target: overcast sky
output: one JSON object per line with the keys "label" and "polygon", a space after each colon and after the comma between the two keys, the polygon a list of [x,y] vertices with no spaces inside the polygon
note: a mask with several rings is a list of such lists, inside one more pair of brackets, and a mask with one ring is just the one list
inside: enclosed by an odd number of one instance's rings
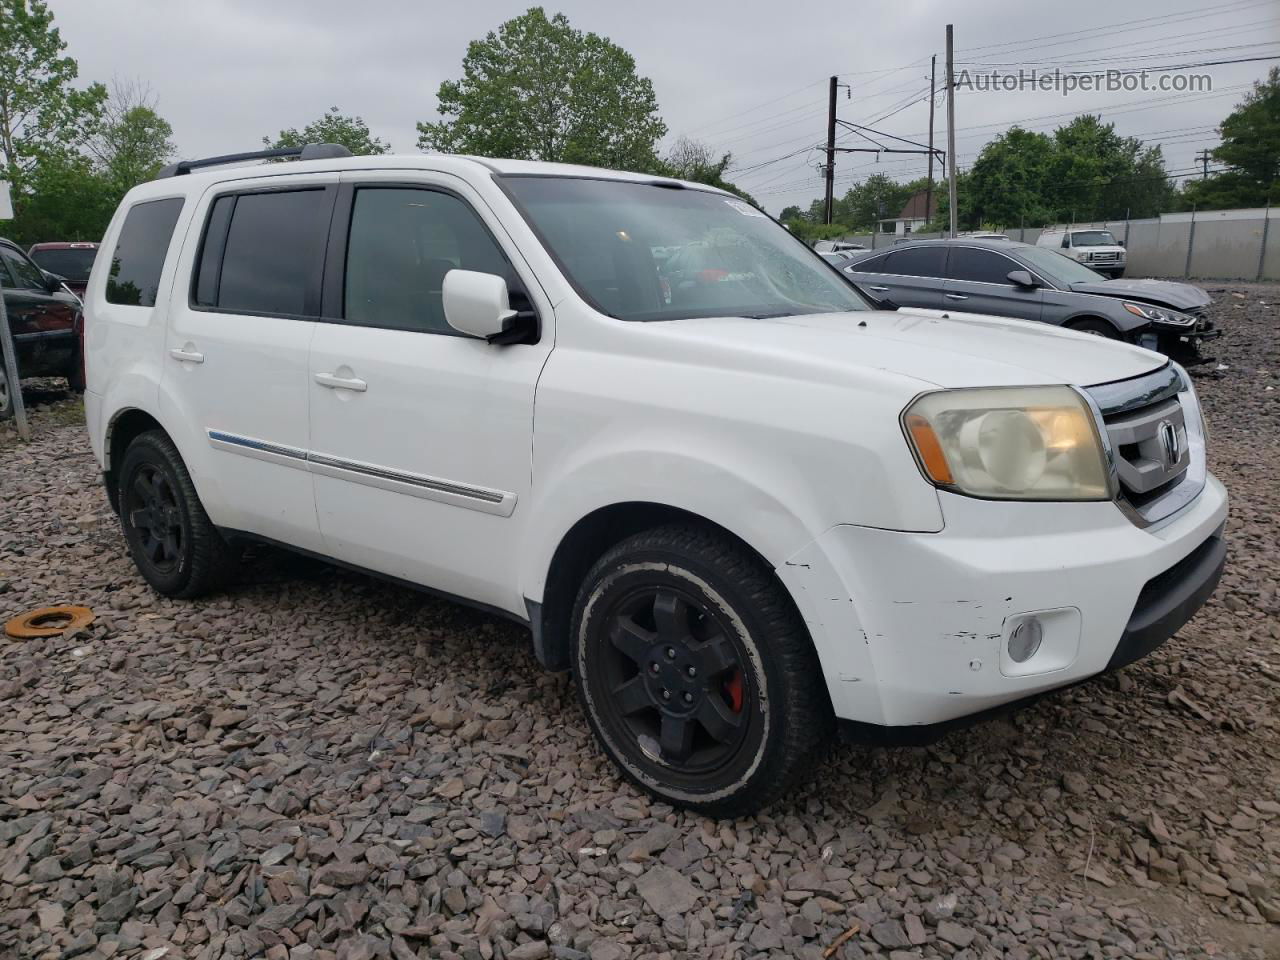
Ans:
{"label": "overcast sky", "polygon": [[[616,4],[574,0],[546,7],[566,14],[575,27],[605,35],[634,55],[639,73],[652,79],[671,140],[682,134],[734,153],[737,181],[775,214],[790,203],[805,205],[821,193],[818,145],[825,139],[828,79],[832,73],[851,86],[838,100],[839,117],[911,140],[927,135],[929,58],[936,53],[942,88],[945,23],[954,22],[957,70],[980,62],[1046,70],[1152,67],[1280,55],[1280,5],[1274,0],[1132,0],[1125,4],[1048,4],[1006,0],[962,4],[916,0],[885,2],[740,2]],[[192,3],[157,0],[51,0],[50,6],[85,80],[136,79],[152,87],[183,157],[257,149],[263,136],[312,121],[332,105],[361,117],[398,152],[416,151],[416,121],[438,118],[435,94],[441,81],[458,77],[467,43],[527,9],[527,3],[402,0],[202,0]],[[1195,152],[1218,143],[1213,129],[1250,86],[1280,59],[1181,70],[1212,75],[1212,93],[1112,92],[960,92],[956,98],[957,154],[964,170],[986,142],[1016,121],[1046,132],[1078,112],[1099,112],[1123,134],[1162,143],[1171,173],[1189,172]],[[905,179],[924,174],[924,157],[848,154],[837,158],[837,191],[880,170]],[[946,107],[939,95],[935,136],[945,148]],[[843,145],[859,145],[853,134],[842,134]]]}

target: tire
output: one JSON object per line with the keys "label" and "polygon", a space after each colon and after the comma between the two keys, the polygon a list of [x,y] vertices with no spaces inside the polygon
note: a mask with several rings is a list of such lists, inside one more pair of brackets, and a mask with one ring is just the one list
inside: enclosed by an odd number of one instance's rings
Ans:
{"label": "tire", "polygon": [[203,509],[189,474],[173,442],[162,430],[152,430],[135,437],[127,448],[118,473],[117,500],[122,527],[132,558],[145,580],[161,595],[179,598],[192,598],[218,590],[233,578],[238,564],[238,552],[222,538]]}
{"label": "tire", "polygon": [[591,568],[580,588],[571,623],[573,677],[591,727],[608,755],[628,779],[660,800],[714,817],[735,817],[752,813],[786,793],[812,769],[812,760],[829,739],[835,725],[816,652],[794,605],[770,569],[760,559],[727,536],[697,525],[664,526],[632,536],[613,547]]}
{"label": "tire", "polygon": [[14,416],[14,399],[6,368],[0,356],[0,421],[8,420]]}
{"label": "tire", "polygon": [[1104,320],[1091,318],[1074,321],[1068,324],[1068,328],[1079,332],[1115,340],[1121,339],[1121,335],[1113,325]]}

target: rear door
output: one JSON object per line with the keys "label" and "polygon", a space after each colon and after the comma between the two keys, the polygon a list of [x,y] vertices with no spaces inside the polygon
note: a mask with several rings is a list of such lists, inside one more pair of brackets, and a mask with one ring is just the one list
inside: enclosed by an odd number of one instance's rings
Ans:
{"label": "rear door", "polygon": [[998,252],[980,247],[951,246],[947,262],[944,298],[944,306],[963,311],[1037,321],[1042,318],[1043,288],[1030,289],[1011,283],[1007,277],[1011,271],[1024,270],[1035,275],[1029,268]]}
{"label": "rear door", "polygon": [[851,278],[874,299],[881,300],[888,299],[898,306],[938,309],[943,306],[942,293],[946,248],[940,244],[892,250],[869,261],[857,261],[848,272]]}
{"label": "rear door", "polygon": [[178,273],[190,283],[178,283],[168,328],[161,408],[188,432],[184,453],[207,510],[217,524],[315,551],[322,549],[307,458],[309,446],[309,349],[317,324],[325,248],[338,180],[336,173],[263,178],[215,185],[201,199],[183,255],[187,267]]}
{"label": "rear door", "polygon": [[[312,459],[317,513],[328,556],[512,612],[525,612],[517,585],[515,542],[527,516],[531,474],[534,387],[552,345],[551,308],[499,222],[476,192],[456,177],[426,172],[344,173],[326,268],[324,316],[311,345],[309,375]],[[443,277],[453,268],[503,275],[515,308],[535,307],[543,323],[538,341],[500,346],[456,332],[445,321],[442,300]]]}

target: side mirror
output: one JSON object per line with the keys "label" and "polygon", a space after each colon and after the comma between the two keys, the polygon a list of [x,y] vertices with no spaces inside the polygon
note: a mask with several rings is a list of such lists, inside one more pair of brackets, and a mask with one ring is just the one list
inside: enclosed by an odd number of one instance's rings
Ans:
{"label": "side mirror", "polygon": [[1122,248],[1126,247],[1125,246],[1125,241],[1123,240],[1118,240],[1116,244]]}
{"label": "side mirror", "polygon": [[45,288],[48,293],[53,293],[59,291],[65,282],[65,278],[61,276],[48,271],[42,271],[43,276],[45,283]]}
{"label": "side mirror", "polygon": [[1033,289],[1040,287],[1040,282],[1035,278],[1026,270],[1012,270],[1007,275],[1007,279],[1010,283],[1022,288]]}
{"label": "side mirror", "polygon": [[446,273],[443,283],[442,297],[444,314],[449,325],[462,333],[488,340],[501,335],[514,323],[518,312],[510,307],[508,290],[505,279],[493,274],[457,269],[451,269]]}

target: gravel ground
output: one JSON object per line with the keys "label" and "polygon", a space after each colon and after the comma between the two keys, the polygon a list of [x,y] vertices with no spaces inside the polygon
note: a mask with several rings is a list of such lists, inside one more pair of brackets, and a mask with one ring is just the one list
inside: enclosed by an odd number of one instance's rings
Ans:
{"label": "gravel ground", "polygon": [[621,782],[593,743],[567,678],[538,670],[525,632],[499,619],[278,552],[257,553],[234,591],[204,602],[173,602],[153,596],[135,573],[97,480],[75,402],[50,384],[28,384],[37,439],[20,446],[10,425],[0,427],[0,616],[59,601],[91,605],[98,621],[75,635],[0,644],[0,957],[536,958],[715,957],[1280,957],[1280,615],[1277,511],[1280,507],[1280,286],[1235,286],[1213,290],[1228,334],[1199,380],[1210,422],[1215,470],[1232,491],[1231,563],[1215,599],[1172,641],[1145,661],[921,749],[838,748],[810,785],[760,817],[720,824],[656,804]]}

